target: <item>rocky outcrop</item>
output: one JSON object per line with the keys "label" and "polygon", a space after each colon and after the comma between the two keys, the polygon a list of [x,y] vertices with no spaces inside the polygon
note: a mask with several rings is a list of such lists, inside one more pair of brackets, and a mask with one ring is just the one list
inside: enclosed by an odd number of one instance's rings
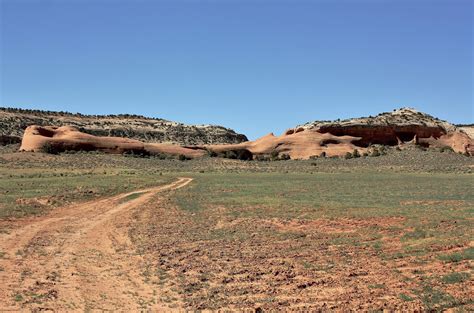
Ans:
{"label": "rocky outcrop", "polygon": [[343,156],[356,150],[359,154],[370,153],[375,145],[403,146],[416,144],[426,147],[443,148],[448,147],[459,153],[474,155],[474,141],[464,132],[453,125],[412,109],[405,108],[389,113],[385,113],[372,117],[329,122],[313,122],[290,129],[280,136],[269,134],[257,140],[231,144],[204,144],[182,145],[159,143],[151,143],[128,138],[96,136],[82,132],[78,128],[70,126],[57,127],[45,126],[31,126],[26,129],[20,149],[27,151],[47,151],[51,149],[58,152],[70,150],[97,150],[110,153],[133,153],[151,155],[162,154],[181,155],[191,158],[199,157],[207,154],[248,160],[260,156],[267,156],[297,159],[306,159],[323,155],[328,156]]}
{"label": "rocky outcrop", "polygon": [[247,137],[232,130],[221,126],[205,125],[187,125],[156,118],[151,118],[135,115],[106,115],[108,116],[75,114],[64,112],[59,112],[5,108],[0,108],[0,136],[8,136],[14,138],[19,142],[23,136],[24,131],[29,125],[48,126],[53,125],[58,127],[63,126],[72,126],[85,133],[96,136],[107,137],[120,137],[139,140],[143,142],[154,143],[171,143],[183,145],[222,144],[238,143],[247,141]]}
{"label": "rocky outcrop", "polygon": [[220,153],[230,150],[246,149],[254,155],[262,155],[266,156],[275,155],[287,155],[292,159],[307,159],[319,156],[324,153],[327,156],[339,156],[344,155],[348,152],[353,152],[356,148],[362,153],[368,149],[356,146],[353,142],[357,142],[361,138],[350,136],[335,136],[329,133],[322,133],[312,130],[305,130],[296,132],[287,132],[281,136],[275,136],[272,134],[267,135],[255,141],[251,141],[233,145],[210,145],[205,147],[206,149]]}
{"label": "rocky outcrop", "polygon": [[389,113],[383,113],[373,117],[351,119],[340,121],[317,121],[298,126],[288,130],[281,136],[277,137],[272,134],[263,137],[255,141],[232,145],[211,145],[206,148],[221,153],[229,149],[247,149],[254,154],[287,154],[293,159],[306,159],[323,153],[327,156],[341,156],[358,149],[359,154],[369,151],[371,146],[375,145],[402,146],[406,144],[417,144],[427,147],[436,147],[440,148],[449,147],[458,152],[473,155],[474,142],[467,134],[448,122],[442,121],[427,114],[408,108],[402,108]]}
{"label": "rocky outcrop", "polygon": [[101,137],[83,133],[76,128],[71,126],[56,127],[48,126],[38,126],[34,125],[26,128],[21,144],[20,151],[40,152],[56,153],[68,151],[99,151],[107,153],[118,154],[128,153],[140,155],[156,155],[160,154],[173,155],[177,156],[182,155],[188,158],[198,157],[204,155],[205,151],[186,148],[178,145],[157,143],[144,143],[138,140],[116,137]]}
{"label": "rocky outcrop", "polygon": [[470,125],[457,125],[457,127],[460,131],[465,133],[472,139],[474,139],[474,125],[472,124]]}
{"label": "rocky outcrop", "polygon": [[324,122],[317,121],[299,126],[297,128],[312,129],[322,133],[330,133],[337,136],[346,135],[361,137],[361,140],[356,144],[366,147],[372,144],[396,145],[402,142],[412,141],[415,138],[438,138],[450,132],[456,131],[456,127],[448,122],[442,121],[427,114],[408,108],[402,108],[389,113],[383,113],[374,117],[358,118],[340,121]]}

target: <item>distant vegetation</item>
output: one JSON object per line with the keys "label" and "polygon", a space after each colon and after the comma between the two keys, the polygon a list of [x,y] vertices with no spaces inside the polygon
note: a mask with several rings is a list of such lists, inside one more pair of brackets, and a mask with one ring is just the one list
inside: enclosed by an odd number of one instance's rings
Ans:
{"label": "distant vegetation", "polygon": [[96,136],[122,137],[139,140],[145,142],[170,142],[185,145],[236,143],[247,141],[247,137],[223,126],[213,125],[187,125],[158,118],[154,118],[133,114],[90,115],[60,111],[41,110],[0,107],[0,137],[0,145],[5,144],[7,137],[14,138],[15,142],[20,142],[25,128],[32,125],[47,126],[72,126],[85,133]]}
{"label": "distant vegetation", "polygon": [[146,117],[142,115],[130,114],[114,114],[98,115],[90,114],[92,115],[77,113],[73,113],[66,111],[56,111],[44,110],[30,109],[26,109],[7,107],[0,107],[0,110],[11,113],[32,114],[42,116],[71,116],[75,117],[98,118],[110,118],[125,119],[123,118],[132,119],[144,119],[162,121],[166,121],[166,120],[159,118],[150,117]]}

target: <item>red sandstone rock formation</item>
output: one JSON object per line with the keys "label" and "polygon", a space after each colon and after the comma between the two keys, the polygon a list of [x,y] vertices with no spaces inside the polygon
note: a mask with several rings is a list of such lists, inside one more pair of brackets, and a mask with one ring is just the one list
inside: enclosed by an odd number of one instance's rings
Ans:
{"label": "red sandstone rock formation", "polygon": [[39,152],[47,150],[60,152],[63,151],[102,151],[108,153],[114,153],[118,154],[131,152],[139,154],[151,154],[153,155],[162,153],[166,154],[179,155],[181,154],[187,157],[198,157],[204,155],[204,151],[189,149],[179,146],[170,144],[148,143],[144,143],[137,140],[115,137],[99,137],[83,133],[73,127],[67,126],[60,127],[44,126],[29,126],[25,130],[20,150]]}
{"label": "red sandstone rock formation", "polygon": [[20,150],[29,151],[43,151],[47,148],[51,148],[56,151],[76,150],[96,150],[112,153],[134,152],[140,154],[162,154],[183,155],[191,158],[203,156],[208,150],[220,154],[232,151],[246,151],[246,157],[254,155],[287,154],[293,159],[307,159],[313,156],[319,156],[324,152],[326,156],[342,156],[357,149],[361,154],[369,150],[371,145],[376,144],[392,146],[410,144],[417,144],[427,147],[434,147],[438,148],[451,147],[455,152],[466,153],[474,156],[474,140],[451,124],[411,109],[400,109],[390,113],[384,113],[375,117],[363,118],[332,122],[312,122],[286,131],[283,135],[279,137],[269,134],[257,140],[244,142],[236,144],[182,146],[169,144],[147,143],[132,139],[113,137],[99,137],[83,133],[71,126],[55,127],[30,126],[26,129]]}
{"label": "red sandstone rock formation", "polygon": [[251,141],[232,145],[210,145],[205,148],[220,153],[231,150],[248,149],[253,155],[269,155],[275,152],[279,154],[287,154],[293,159],[308,159],[313,156],[319,156],[323,151],[328,156],[340,156],[358,149],[361,153],[367,150],[365,147],[359,147],[353,144],[362,138],[349,136],[337,136],[327,133],[321,133],[311,130],[301,130],[297,132],[286,131],[284,135],[277,137],[272,134],[269,134],[255,141]]}
{"label": "red sandstone rock formation", "polygon": [[307,123],[288,130],[281,137],[275,137],[272,133],[257,140],[233,145],[211,145],[206,147],[211,150],[222,153],[229,150],[242,149],[247,149],[254,154],[286,153],[290,155],[292,159],[306,159],[310,157],[320,155],[323,151],[328,156],[341,156],[356,149],[361,153],[365,152],[372,145],[376,144],[392,146],[408,144],[418,144],[428,147],[451,147],[455,152],[466,153],[474,156],[474,141],[465,132],[461,131],[451,124],[415,110],[407,108],[403,108],[389,113],[383,113],[374,117],[351,119],[340,121]]}

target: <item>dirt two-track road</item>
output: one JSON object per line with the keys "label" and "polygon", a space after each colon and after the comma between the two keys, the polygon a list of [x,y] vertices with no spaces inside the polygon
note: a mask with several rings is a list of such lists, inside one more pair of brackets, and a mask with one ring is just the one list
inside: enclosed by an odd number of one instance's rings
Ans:
{"label": "dirt two-track road", "polygon": [[159,309],[160,305],[156,300],[159,296],[154,293],[154,289],[145,282],[141,272],[144,261],[130,241],[128,232],[134,210],[152,199],[157,193],[182,188],[193,180],[190,178],[180,178],[171,184],[122,194],[89,202],[56,209],[48,215],[19,221],[8,234],[0,233],[0,250],[3,254],[0,260],[0,281],[2,286],[0,290],[0,311],[24,309],[41,310],[116,310],[139,309],[147,302],[147,308]]}

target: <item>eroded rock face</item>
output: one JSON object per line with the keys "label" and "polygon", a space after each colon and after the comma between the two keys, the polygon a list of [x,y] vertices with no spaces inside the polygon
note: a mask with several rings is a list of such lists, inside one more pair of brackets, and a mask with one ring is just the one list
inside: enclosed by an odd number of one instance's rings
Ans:
{"label": "eroded rock face", "polygon": [[368,149],[356,146],[353,142],[357,142],[361,138],[350,136],[337,136],[327,133],[322,133],[312,130],[301,130],[297,132],[286,132],[283,136],[276,137],[272,133],[257,140],[234,145],[214,145],[206,146],[207,149],[221,153],[231,149],[246,149],[255,155],[268,155],[275,153],[280,155],[285,154],[289,155],[293,159],[309,159],[310,157],[319,156],[324,152],[328,156],[339,156],[344,155],[348,152],[352,152],[356,149],[363,153]]}
{"label": "eroded rock face", "polygon": [[402,108],[389,113],[383,113],[374,117],[358,118],[340,121],[324,122],[314,122],[299,126],[308,129],[312,129],[322,133],[330,133],[337,136],[346,135],[361,137],[360,141],[356,143],[359,146],[366,147],[372,144],[397,145],[403,142],[408,142],[418,138],[428,138],[432,137],[436,139],[448,133],[456,131],[456,127],[453,125],[435,118],[427,114],[408,108]]}
{"label": "eroded rock face", "polygon": [[444,130],[437,127],[406,125],[401,126],[393,125],[388,126],[376,125],[377,126],[362,125],[346,126],[344,127],[336,125],[329,125],[325,126],[321,126],[317,132],[328,133],[338,136],[347,135],[362,138],[354,144],[361,147],[367,147],[373,144],[389,145],[392,146],[397,145],[403,142],[408,142],[418,138],[439,138],[447,133]]}
{"label": "eroded rock face", "polygon": [[368,151],[370,146],[376,144],[394,146],[408,144],[419,144],[426,147],[451,147],[455,152],[474,154],[474,144],[472,139],[464,132],[449,123],[409,108],[402,108],[389,113],[383,113],[373,117],[351,119],[340,121],[320,121],[304,124],[288,130],[280,138],[270,134],[255,141],[247,142],[236,145],[215,145],[207,146],[208,149],[221,152],[227,149],[245,148],[257,155],[261,154],[280,153],[288,154],[293,159],[305,159],[319,155],[324,152],[327,156],[342,156],[357,149],[361,154]]}
{"label": "eroded rock face", "polygon": [[269,134],[257,140],[233,144],[203,145],[180,145],[157,143],[149,143],[127,138],[95,136],[81,132],[77,128],[68,126],[58,127],[44,126],[31,126],[26,129],[23,139],[21,149],[27,151],[43,151],[49,148],[60,151],[71,150],[96,150],[112,153],[134,152],[140,154],[163,154],[182,155],[190,158],[199,157],[211,152],[218,156],[241,155],[241,159],[249,159],[261,155],[287,155],[294,159],[306,159],[323,154],[327,156],[343,156],[356,150],[361,154],[371,151],[371,145],[377,144],[403,147],[408,144],[417,144],[426,147],[434,147],[439,148],[450,147],[456,152],[474,155],[474,141],[464,132],[460,130],[453,125],[411,109],[400,109],[390,113],[384,113],[375,117],[363,118],[331,122],[313,122],[288,130],[281,136]]}
{"label": "eroded rock face", "polygon": [[474,155],[474,140],[464,133],[459,131],[454,131],[436,138],[432,137],[428,138],[420,138],[417,143],[425,147],[435,147],[437,148],[450,147],[456,152],[462,153],[470,155]]}
{"label": "eroded rock face", "polygon": [[457,126],[458,129],[465,133],[472,139],[474,139],[474,125],[463,125],[461,126]]}
{"label": "eroded rock face", "polygon": [[68,126],[57,127],[47,126],[38,126],[34,125],[26,128],[20,149],[21,151],[44,152],[50,152],[54,153],[66,151],[99,151],[116,154],[129,153],[149,155],[163,154],[178,155],[183,155],[190,158],[197,157],[204,155],[205,151],[185,148],[180,146],[171,144],[149,143],[144,143],[138,140],[115,137],[101,137],[83,133],[74,127]]}

